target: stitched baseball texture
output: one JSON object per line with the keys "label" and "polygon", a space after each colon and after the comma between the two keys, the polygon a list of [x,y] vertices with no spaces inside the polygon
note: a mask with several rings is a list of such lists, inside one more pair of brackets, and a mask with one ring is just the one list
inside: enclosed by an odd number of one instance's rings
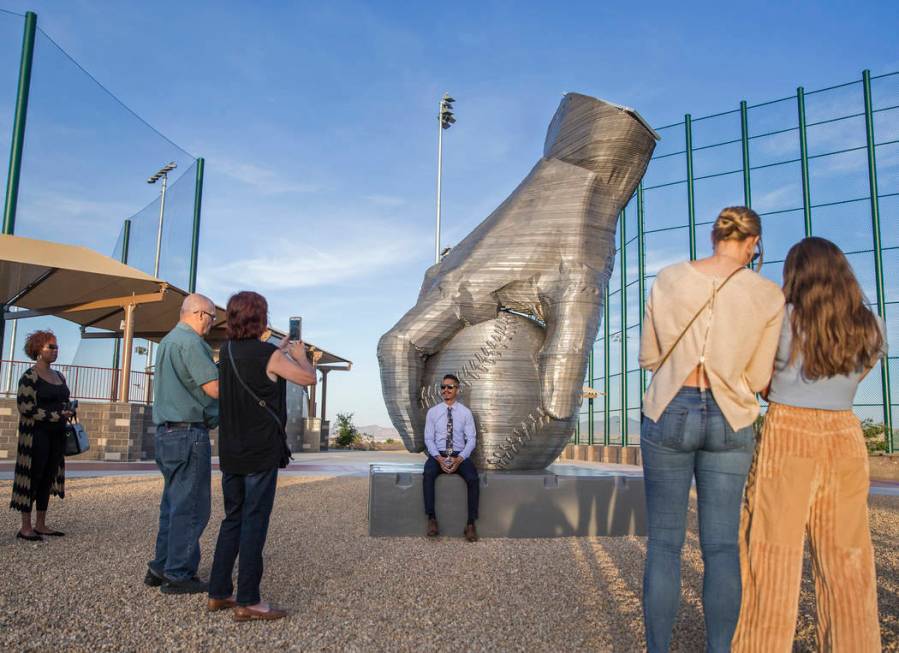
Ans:
{"label": "stitched baseball texture", "polygon": [[502,311],[497,318],[464,328],[451,339],[438,354],[428,359],[419,396],[422,419],[427,409],[441,401],[439,386],[445,373],[455,374],[461,382],[459,400],[471,409],[476,421],[478,443],[472,458],[479,469],[532,469],[545,467],[556,459],[573,433],[576,417],[569,420],[555,420],[548,416],[540,405],[540,387],[537,357],[544,340],[544,329],[532,320]]}

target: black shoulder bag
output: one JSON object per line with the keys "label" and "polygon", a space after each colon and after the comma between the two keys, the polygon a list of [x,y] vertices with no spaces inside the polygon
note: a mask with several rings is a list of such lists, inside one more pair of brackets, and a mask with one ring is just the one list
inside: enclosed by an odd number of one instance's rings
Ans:
{"label": "black shoulder bag", "polygon": [[262,407],[270,414],[277,424],[282,437],[282,452],[279,461],[279,468],[286,468],[293,459],[292,454],[287,444],[287,438],[285,428],[277,414],[270,408],[264,400],[260,398],[249,388],[240,375],[236,367],[231,350],[231,342],[229,341],[227,347],[230,364],[234,374],[237,379],[246,392]]}

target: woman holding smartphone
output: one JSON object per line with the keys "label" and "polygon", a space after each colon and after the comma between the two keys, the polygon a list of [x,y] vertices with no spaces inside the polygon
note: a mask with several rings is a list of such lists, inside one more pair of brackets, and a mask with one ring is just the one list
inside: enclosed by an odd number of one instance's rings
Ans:
{"label": "woman holding smartphone", "polygon": [[[264,297],[255,292],[243,291],[232,296],[227,303],[227,340],[221,347],[219,358],[220,408],[219,453],[226,516],[222,522],[215,551],[209,586],[208,610],[213,611],[233,608],[235,621],[270,620],[285,617],[287,612],[272,607],[259,596],[263,567],[262,555],[274,500],[279,466],[285,466],[286,380],[301,385],[315,384],[315,369],[308,359],[302,342],[285,339],[279,347],[259,339],[267,329],[268,306]],[[237,594],[233,594],[232,571],[238,555],[240,559],[238,573]]]}
{"label": "woman holding smartphone", "polygon": [[819,650],[864,653],[881,650],[874,558],[868,520],[868,454],[860,424],[851,409],[859,382],[887,352],[883,324],[866,306],[864,295],[844,254],[831,241],[813,237],[801,241],[789,251],[784,266],[784,290],[787,306],[768,399],[770,403],[748,483],[741,524],[740,546],[743,587],[741,613],[733,643],[733,651],[791,652],[797,620],[805,534],[809,536],[816,590]]}

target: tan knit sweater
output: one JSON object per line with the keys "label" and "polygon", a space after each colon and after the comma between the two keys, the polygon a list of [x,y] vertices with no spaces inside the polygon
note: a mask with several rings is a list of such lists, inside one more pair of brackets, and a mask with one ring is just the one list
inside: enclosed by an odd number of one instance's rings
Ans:
{"label": "tan knit sweater", "polygon": [[658,372],[654,374],[644,397],[643,413],[656,422],[689,375],[698,365],[703,364],[716,402],[730,425],[735,430],[752,424],[760,411],[754,394],[764,389],[770,380],[784,312],[784,295],[776,284],[749,270],[738,272],[718,294],[717,289],[725,279],[706,275],[686,261],[663,268],[654,281],[646,307],[639,358],[640,367],[654,371],[691,319],[711,296],[715,298],[695,321]]}

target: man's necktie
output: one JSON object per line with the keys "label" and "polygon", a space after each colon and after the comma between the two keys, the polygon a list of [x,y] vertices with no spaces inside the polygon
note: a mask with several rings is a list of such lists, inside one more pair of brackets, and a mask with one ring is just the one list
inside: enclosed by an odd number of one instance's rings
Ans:
{"label": "man's necktie", "polygon": [[448,406],[447,411],[447,422],[446,445],[445,444],[446,452],[446,456],[450,456],[453,449],[453,425],[452,408]]}

